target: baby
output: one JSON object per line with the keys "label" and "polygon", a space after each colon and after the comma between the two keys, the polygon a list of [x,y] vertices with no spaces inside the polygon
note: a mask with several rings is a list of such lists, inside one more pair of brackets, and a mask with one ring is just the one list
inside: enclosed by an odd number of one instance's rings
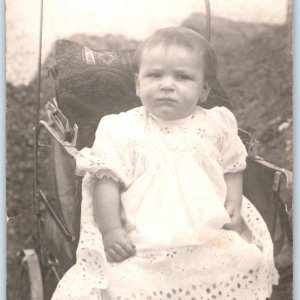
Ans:
{"label": "baby", "polygon": [[[233,114],[223,106],[205,110],[201,106],[206,100],[217,74],[216,57],[209,43],[195,31],[182,27],[172,27],[158,30],[143,42],[136,51],[133,60],[136,83],[136,93],[140,97],[142,106],[117,115],[109,115],[102,118],[98,127],[94,144],[88,156],[83,183],[83,189],[80,243],[77,250],[77,264],[68,271],[59,285],[53,299],[137,299],[230,299],[263,300],[270,296],[273,284],[277,282],[277,273],[274,266],[272,244],[266,225],[260,215],[248,200],[242,196],[242,173],[246,165],[246,150],[238,136],[237,124]],[[242,237],[246,227],[254,238],[248,241]]]}
{"label": "baby", "polygon": [[[143,43],[137,50],[133,59],[136,79],[136,91],[147,113],[161,121],[171,122],[177,120],[183,120],[197,111],[197,105],[206,101],[212,84],[216,77],[217,64],[215,55],[208,43],[194,31],[183,28],[170,28],[157,32]],[[94,203],[96,220],[102,234],[107,257],[111,261],[121,261],[135,253],[135,247],[121,222],[120,182],[115,180],[108,176],[98,180],[95,189]],[[227,192],[225,206],[231,219],[225,228],[241,231],[241,227],[242,179],[242,170],[245,166],[244,161],[246,154],[242,145],[239,141],[240,152],[239,156],[243,155],[242,160],[243,165],[233,173],[225,173],[224,178],[226,185]],[[95,145],[91,153],[96,156],[101,156],[101,147]],[[224,110],[230,118],[234,117]],[[161,197],[158,193],[155,197]],[[237,162],[241,158],[237,157]],[[173,184],[178,184],[175,180]]]}

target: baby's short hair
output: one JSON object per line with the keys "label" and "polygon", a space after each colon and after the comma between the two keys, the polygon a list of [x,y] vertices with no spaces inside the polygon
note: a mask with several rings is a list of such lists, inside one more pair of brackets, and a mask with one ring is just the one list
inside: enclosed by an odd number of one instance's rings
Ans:
{"label": "baby's short hair", "polygon": [[[212,82],[216,79],[217,73],[217,61],[216,56],[212,48],[205,38],[201,35],[195,31],[189,28],[183,27],[166,27],[168,28],[163,28],[156,31],[140,44],[136,50],[133,57],[133,68],[134,72],[138,73],[142,56],[145,49],[149,49],[153,48],[158,45],[161,45],[167,47],[174,45],[181,46],[192,50],[199,51],[199,56],[202,55],[205,64],[204,68],[204,76],[206,81]],[[204,52],[200,51],[204,49]]]}

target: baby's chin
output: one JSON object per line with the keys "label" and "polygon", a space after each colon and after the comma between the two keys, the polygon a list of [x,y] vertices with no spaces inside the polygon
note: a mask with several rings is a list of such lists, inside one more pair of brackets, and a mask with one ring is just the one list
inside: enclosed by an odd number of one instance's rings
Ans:
{"label": "baby's chin", "polygon": [[193,111],[184,113],[170,110],[171,109],[165,108],[167,109],[160,109],[162,110],[151,112],[150,110],[150,113],[159,119],[163,120],[164,121],[174,121],[186,118],[191,115]]}

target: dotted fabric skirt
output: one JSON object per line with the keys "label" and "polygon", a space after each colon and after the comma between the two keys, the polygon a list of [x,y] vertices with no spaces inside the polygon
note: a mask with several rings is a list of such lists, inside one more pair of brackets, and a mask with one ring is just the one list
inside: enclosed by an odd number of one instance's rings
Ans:
{"label": "dotted fabric skirt", "polygon": [[251,233],[249,237],[242,237],[234,231],[221,230],[219,235],[212,240],[199,246],[180,247],[161,250],[137,251],[136,255],[120,263],[107,263],[105,258],[101,235],[91,217],[93,215],[91,203],[83,201],[82,207],[85,211],[82,221],[80,241],[77,251],[77,262],[65,275],[60,282],[51,300],[71,299],[106,300],[144,299],[148,300],[161,299],[197,299],[264,300],[272,294],[272,286],[278,282],[278,274],[274,265],[272,241],[266,225],[259,213],[247,199],[243,197],[242,215],[247,226]]}
{"label": "dotted fabric skirt", "polygon": [[270,295],[272,286],[276,277],[273,267],[266,264],[260,250],[254,245],[250,245],[240,239],[236,233],[231,231],[224,232],[219,237],[201,247],[185,247],[156,252],[141,252],[121,264],[109,264],[110,281],[108,288],[102,292],[102,299],[148,299],[232,299],[265,299]]}

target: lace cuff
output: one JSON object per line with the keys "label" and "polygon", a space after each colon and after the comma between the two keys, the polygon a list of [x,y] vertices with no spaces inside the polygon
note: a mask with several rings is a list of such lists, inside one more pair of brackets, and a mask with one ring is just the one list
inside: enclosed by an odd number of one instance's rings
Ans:
{"label": "lace cuff", "polygon": [[246,167],[246,161],[247,153],[243,151],[242,151],[238,153],[237,156],[236,160],[233,160],[229,162],[227,160],[227,163],[223,163],[223,170],[224,174],[227,173],[233,173],[243,171]]}
{"label": "lace cuff", "polygon": [[222,157],[222,164],[224,173],[230,173],[237,172],[241,171],[245,169],[246,165],[247,152],[244,145],[238,135],[238,129],[236,120],[233,114],[227,109],[223,107],[215,108],[216,113],[223,132],[221,139],[220,153]]}
{"label": "lace cuff", "polygon": [[91,155],[91,148],[85,148],[80,151],[81,155],[80,157],[76,158],[76,175],[80,176],[84,176],[85,174],[89,173],[95,176],[100,179],[104,177],[108,177],[115,181],[120,183],[124,188],[128,187],[130,183],[128,179],[130,170],[126,171],[125,167],[118,166],[114,163],[110,162],[109,165],[106,161],[105,156],[101,158]]}

